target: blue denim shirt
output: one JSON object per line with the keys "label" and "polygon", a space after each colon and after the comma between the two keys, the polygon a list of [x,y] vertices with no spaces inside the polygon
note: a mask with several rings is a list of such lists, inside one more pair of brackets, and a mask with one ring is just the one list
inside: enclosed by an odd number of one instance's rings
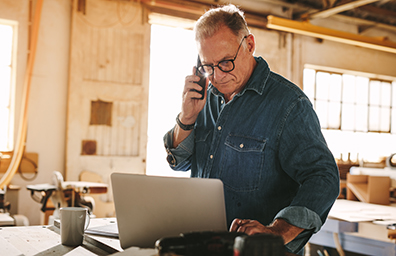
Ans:
{"label": "blue denim shirt", "polygon": [[271,224],[275,218],[283,218],[290,224],[306,229],[295,239],[286,245],[287,249],[295,253],[300,251],[313,233],[318,231],[325,221],[331,207],[339,193],[339,174],[337,166],[321,132],[319,121],[309,100],[299,87],[270,70],[265,60],[260,57],[256,58],[258,64],[244,89],[226,104],[222,94],[213,86],[209,85],[206,105],[197,118],[194,130],[176,149],[172,148],[173,129],[164,136],[165,145],[176,160],[175,164],[170,166],[175,170],[185,171],[191,169],[191,177],[220,178],[224,184],[227,219],[229,226],[234,218],[251,219],[256,220],[265,225]]}

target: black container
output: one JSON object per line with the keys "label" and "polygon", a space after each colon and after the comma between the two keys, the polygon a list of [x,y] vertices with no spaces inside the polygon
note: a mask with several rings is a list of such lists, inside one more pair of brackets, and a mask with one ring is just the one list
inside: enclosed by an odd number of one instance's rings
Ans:
{"label": "black container", "polygon": [[270,234],[256,234],[249,236],[239,236],[235,238],[234,247],[234,256],[285,256],[284,242],[281,236],[277,236]]}

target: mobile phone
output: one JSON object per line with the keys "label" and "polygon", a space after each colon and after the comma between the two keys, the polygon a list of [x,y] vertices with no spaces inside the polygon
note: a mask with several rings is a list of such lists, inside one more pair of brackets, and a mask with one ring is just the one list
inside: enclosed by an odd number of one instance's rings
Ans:
{"label": "mobile phone", "polygon": [[206,77],[202,73],[198,71],[198,67],[201,66],[201,63],[199,55],[198,56],[197,63],[196,67],[197,67],[195,75],[199,76],[200,78],[201,79],[197,82],[194,82],[198,84],[203,88],[199,91],[195,90],[201,94],[201,97],[195,99],[203,99],[205,94]]}

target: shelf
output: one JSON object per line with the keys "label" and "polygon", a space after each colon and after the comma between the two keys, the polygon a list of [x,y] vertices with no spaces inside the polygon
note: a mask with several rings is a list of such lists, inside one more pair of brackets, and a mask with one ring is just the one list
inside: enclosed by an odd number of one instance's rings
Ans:
{"label": "shelf", "polygon": [[391,182],[389,177],[377,176],[361,175],[357,175],[347,174],[347,200],[358,200],[367,203],[379,204],[386,205],[390,205],[390,186]]}

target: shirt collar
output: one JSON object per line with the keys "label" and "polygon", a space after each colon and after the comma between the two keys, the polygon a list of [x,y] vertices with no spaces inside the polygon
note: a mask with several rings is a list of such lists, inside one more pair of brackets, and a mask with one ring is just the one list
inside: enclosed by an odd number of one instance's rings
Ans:
{"label": "shirt collar", "polygon": [[[257,65],[251,76],[248,81],[244,89],[239,93],[236,95],[242,95],[246,92],[244,91],[250,90],[254,91],[260,95],[262,95],[268,78],[270,73],[270,70],[268,65],[266,61],[261,57],[254,57],[257,63]],[[217,96],[222,95],[210,82],[209,87],[209,89],[213,94]]]}

